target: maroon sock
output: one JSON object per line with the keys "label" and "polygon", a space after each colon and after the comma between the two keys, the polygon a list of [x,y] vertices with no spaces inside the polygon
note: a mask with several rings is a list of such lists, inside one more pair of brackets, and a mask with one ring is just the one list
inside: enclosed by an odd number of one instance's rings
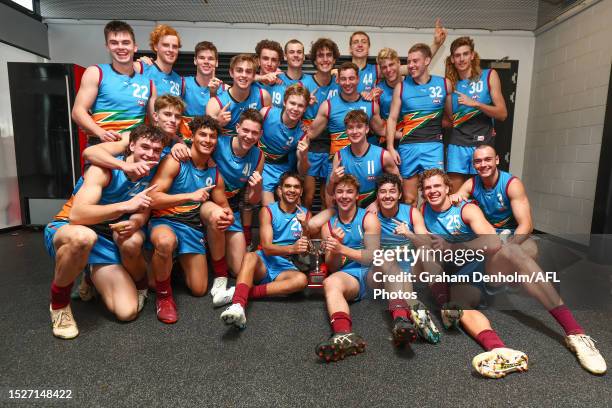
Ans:
{"label": "maroon sock", "polygon": [[244,226],[243,224],[243,231],[247,247],[251,244],[252,240],[252,235],[251,226]]}
{"label": "maroon sock", "polygon": [[249,299],[255,299],[262,298],[267,296],[267,284],[261,284],[263,285],[258,285],[251,288],[249,292]]}
{"label": "maroon sock", "polygon": [[487,351],[489,351],[495,348],[505,347],[505,345],[498,335],[495,331],[491,329],[487,329],[480,332],[476,337],[476,341]]}
{"label": "maroon sock", "polygon": [[168,277],[165,281],[160,281],[156,280],[156,296],[159,298],[172,298],[171,277]]}
{"label": "maroon sock", "polygon": [[390,299],[388,307],[393,319],[400,317],[407,319],[409,315],[408,312],[408,306],[405,300],[397,299],[391,301]]}
{"label": "maroon sock", "polygon": [[350,333],[352,330],[352,321],[350,315],[344,312],[336,312],[331,315],[330,323],[331,323],[333,334],[342,333]]}
{"label": "maroon sock", "polygon": [[60,309],[66,307],[70,302],[70,296],[73,284],[73,282],[66,286],[62,287],[56,285],[55,282],[52,282],[51,289],[51,306],[53,310]]}
{"label": "maroon sock", "polygon": [[438,282],[439,283],[433,283],[430,287],[430,289],[435,301],[440,307],[447,303],[448,303],[450,296],[449,292],[449,288],[447,284]]}
{"label": "maroon sock", "polygon": [[215,277],[228,277],[228,268],[225,256],[220,259],[215,261],[214,259],[212,262],[213,268],[213,272]]}
{"label": "maroon sock", "polygon": [[557,321],[561,325],[564,330],[566,335],[584,334],[585,332],[583,328],[578,324],[573,315],[566,305],[562,305],[552,309],[548,311]]}
{"label": "maroon sock", "polygon": [[244,283],[240,283],[236,285],[235,290],[232,301],[232,304],[240,304],[245,309],[248,302],[249,294],[249,286]]}
{"label": "maroon sock", "polygon": [[135,283],[137,290],[141,290],[148,289],[148,280],[146,274],[143,278],[135,282]]}

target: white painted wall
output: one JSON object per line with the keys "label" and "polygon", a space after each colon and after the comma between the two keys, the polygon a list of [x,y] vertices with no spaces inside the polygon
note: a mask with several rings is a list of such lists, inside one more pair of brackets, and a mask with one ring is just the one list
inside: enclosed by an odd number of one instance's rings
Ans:
{"label": "white painted wall", "polygon": [[7,62],[43,62],[44,59],[33,54],[5,44],[0,42],[0,165],[0,229],[22,224],[20,210],[19,193],[17,179],[17,174],[15,158],[14,137],[10,98]]}
{"label": "white painted wall", "polygon": [[[207,40],[215,43],[220,52],[254,52],[255,45],[260,39],[269,38],[283,43],[292,38],[300,39],[309,48],[311,42],[320,37],[329,37],[338,43],[342,54],[348,55],[348,42],[350,33],[360,28],[369,33],[372,43],[371,54],[375,55],[382,47],[394,47],[401,55],[405,56],[409,47],[416,42],[432,43],[433,30],[395,29],[386,29],[366,27],[309,26],[287,25],[240,24],[166,22],[178,30],[182,37],[183,49],[192,51],[197,42]],[[519,68],[510,165],[511,171],[518,176],[522,174],[532,72],[535,38],[531,32],[512,31],[504,32],[491,32],[480,30],[451,30],[446,44],[432,64],[432,73],[440,75],[444,74],[444,57],[449,53],[449,46],[453,39],[462,35],[469,35],[474,37],[478,51],[482,58],[499,59],[506,56],[519,61]],[[104,47],[103,28],[107,21],[48,20],[50,55],[53,62],[77,63],[84,66],[107,61],[108,56]],[[129,21],[135,31],[137,44],[143,49],[148,49],[148,35],[156,23],[141,21]]]}
{"label": "white painted wall", "polygon": [[[525,154],[524,179],[532,206],[536,229],[553,234],[586,234],[590,232],[594,203],[596,180],[599,161],[612,54],[612,0],[604,0],[585,10],[536,37],[534,73]],[[580,236],[573,239],[586,243]]]}

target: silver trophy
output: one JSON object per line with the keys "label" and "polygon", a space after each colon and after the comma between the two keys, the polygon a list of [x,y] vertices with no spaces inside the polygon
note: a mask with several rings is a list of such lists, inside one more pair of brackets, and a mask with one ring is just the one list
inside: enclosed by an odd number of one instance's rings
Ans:
{"label": "silver trophy", "polygon": [[321,256],[324,252],[321,239],[310,239],[308,252],[310,256],[310,264],[311,268],[309,274],[308,287],[319,288],[323,287],[323,281],[327,275],[327,271],[325,265],[322,268],[320,262]]}

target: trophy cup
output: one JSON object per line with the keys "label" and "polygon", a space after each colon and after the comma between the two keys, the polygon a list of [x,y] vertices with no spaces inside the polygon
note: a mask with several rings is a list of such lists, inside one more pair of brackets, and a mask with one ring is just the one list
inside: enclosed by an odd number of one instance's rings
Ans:
{"label": "trophy cup", "polygon": [[309,273],[308,282],[308,288],[323,288],[323,281],[327,275],[327,269],[325,264],[321,265],[320,260],[321,256],[324,252],[321,247],[322,241],[321,239],[310,239],[309,242],[309,247],[308,251],[310,255],[310,265],[311,269]]}

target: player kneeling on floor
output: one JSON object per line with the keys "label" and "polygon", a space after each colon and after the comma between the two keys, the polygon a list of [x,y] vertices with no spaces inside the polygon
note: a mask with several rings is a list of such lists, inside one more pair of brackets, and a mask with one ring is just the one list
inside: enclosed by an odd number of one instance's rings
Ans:
{"label": "player kneeling on floor", "polygon": [[153,181],[159,188],[153,195],[153,212],[150,224],[150,239],[154,249],[151,262],[156,281],[156,306],[158,320],[168,324],[175,323],[178,319],[177,309],[172,292],[171,281],[171,274],[174,256],[177,256],[185,275],[185,282],[193,296],[202,296],[206,293],[208,276],[204,235],[201,216],[210,199],[219,210],[220,217],[226,217],[219,229],[227,228],[234,220],[225,195],[225,186],[219,171],[210,158],[217,144],[220,128],[216,120],[209,116],[195,118],[190,124],[193,136],[193,140],[190,151],[190,160],[179,162],[169,155],[162,162]]}
{"label": "player kneeling on floor", "polygon": [[[151,199],[148,195],[156,186],[148,187],[153,171],[132,179],[123,170],[110,170],[91,165],[76,185],[74,194],[51,223],[45,229],[45,238],[48,251],[55,260],[55,273],[51,288],[51,303],[50,308],[54,336],[65,339],[75,338],[79,332],[70,307],[70,292],[75,279],[87,264],[91,265],[91,278],[107,307],[121,321],[133,320],[144,304],[144,296],[139,296],[146,291],[146,267],[142,252],[144,234],[141,230],[148,218]],[[126,162],[158,162],[166,138],[159,129],[143,125],[131,132]]]}
{"label": "player kneeling on floor", "polygon": [[[280,178],[278,191],[280,200],[262,208],[259,215],[260,223],[260,239],[262,250],[247,253],[243,261],[238,275],[232,303],[221,315],[221,319],[227,324],[232,324],[236,327],[242,329],[246,327],[245,309],[249,299],[260,298],[268,296],[282,296],[301,291],[307,286],[307,276],[296,267],[289,258],[295,255],[300,255],[308,252],[308,225],[309,214],[306,208],[299,205],[303,189],[303,178],[295,172],[285,172]],[[257,285],[253,286],[254,281]]]}

